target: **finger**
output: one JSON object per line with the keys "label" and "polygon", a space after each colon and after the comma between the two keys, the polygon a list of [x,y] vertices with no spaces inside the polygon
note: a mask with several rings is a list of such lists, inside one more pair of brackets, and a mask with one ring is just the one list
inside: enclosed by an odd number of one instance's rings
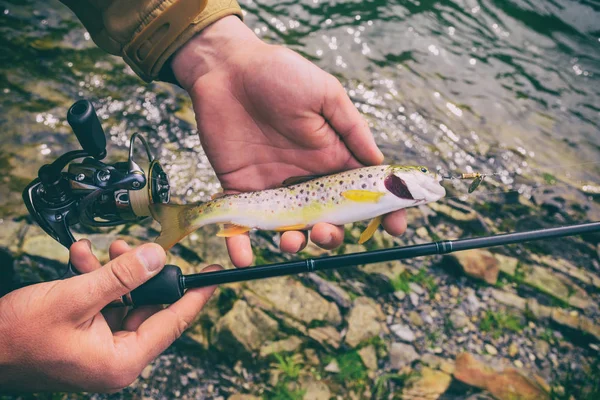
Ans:
{"label": "finger", "polygon": [[238,267],[246,267],[251,265],[253,261],[253,255],[251,245],[250,238],[248,234],[242,234],[227,238],[226,237],[226,242],[230,258],[234,266]]}
{"label": "finger", "polygon": [[70,260],[73,265],[75,269],[81,273],[87,273],[95,270],[101,267],[101,263],[99,261],[92,252],[91,247],[91,242],[86,239],[82,239],[72,244],[69,250],[70,252]]}
{"label": "finger", "polygon": [[385,157],[378,148],[366,121],[356,108],[337,79],[332,77],[332,84],[327,87],[327,92],[322,109],[322,114],[336,132],[342,139],[348,148],[358,160],[366,165],[376,165],[381,163]]}
{"label": "finger", "polygon": [[[211,286],[202,288],[192,289],[188,290],[182,298],[175,303],[153,315],[141,324],[137,330],[129,335],[124,336],[123,339],[131,342],[124,345],[126,347],[135,351],[141,365],[146,365],[161,353],[177,339],[189,327],[213,293],[217,286]],[[205,268],[202,272],[218,271],[223,268],[215,264]]]}
{"label": "finger", "polygon": [[166,260],[165,251],[158,244],[151,243],[140,246],[135,249],[125,253],[114,259],[101,268],[87,274],[69,279],[73,292],[70,298],[70,302],[67,307],[72,308],[75,318],[90,318],[112,301],[130,292],[157,274],[164,267]]}
{"label": "finger", "polygon": [[[124,319],[128,314],[128,307],[119,307],[117,308],[105,308],[102,312],[106,321],[113,332],[121,330],[124,323],[125,323]],[[110,260],[112,260],[132,249],[125,241],[121,240],[117,240],[110,244],[109,251],[109,256]]]}
{"label": "finger", "polygon": [[109,250],[109,254],[110,260],[112,260],[127,252],[131,250],[131,247],[123,240],[116,240],[110,245]]}
{"label": "finger", "polygon": [[310,236],[311,240],[317,245],[322,248],[330,250],[335,248],[339,246],[343,243],[344,237],[344,228],[340,226],[337,226],[325,223],[318,223],[312,228]]}
{"label": "finger", "polygon": [[299,231],[286,231],[281,235],[280,248],[283,252],[296,253],[302,250],[306,247],[307,243],[307,233]]}
{"label": "finger", "polygon": [[136,331],[142,323],[155,314],[164,308],[160,305],[150,305],[148,306],[142,306],[135,309],[130,312],[124,320],[122,325],[122,329],[128,331]]}
{"label": "finger", "polygon": [[382,224],[384,228],[389,234],[393,236],[397,236],[401,235],[406,231],[407,225],[406,214],[406,210],[403,209],[398,211],[385,215],[383,219]]}

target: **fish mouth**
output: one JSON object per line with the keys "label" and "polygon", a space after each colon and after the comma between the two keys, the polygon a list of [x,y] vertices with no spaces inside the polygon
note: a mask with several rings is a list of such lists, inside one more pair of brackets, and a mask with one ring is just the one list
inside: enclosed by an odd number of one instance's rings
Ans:
{"label": "fish mouth", "polygon": [[404,180],[397,176],[392,174],[385,178],[384,183],[386,189],[396,196],[402,199],[415,200]]}
{"label": "fish mouth", "polygon": [[426,190],[431,193],[434,197],[439,198],[443,197],[446,195],[446,191],[444,187],[441,185],[442,177],[441,175],[437,174],[433,177],[435,178],[431,180],[430,184],[426,185]]}

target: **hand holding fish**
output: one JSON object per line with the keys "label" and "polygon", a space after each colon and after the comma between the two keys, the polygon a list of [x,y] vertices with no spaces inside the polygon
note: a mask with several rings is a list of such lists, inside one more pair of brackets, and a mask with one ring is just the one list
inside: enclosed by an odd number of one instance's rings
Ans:
{"label": "hand holding fish", "polygon": [[[237,17],[226,17],[212,25],[192,40],[178,52],[172,64],[175,75],[192,98],[202,145],[226,193],[248,192],[274,188],[291,176],[330,174],[360,167],[380,164],[383,160],[366,122],[348,97],[338,80],[290,50],[262,42]],[[311,227],[311,239],[320,246],[329,249],[339,246],[343,239],[343,228],[327,223],[318,223]],[[252,255],[249,237],[244,233],[226,238],[231,258],[235,266],[251,265]],[[281,250],[296,253],[306,245],[306,235],[296,229],[282,233]],[[406,227],[405,213],[401,210],[383,217],[383,226],[392,235],[402,234]]]}

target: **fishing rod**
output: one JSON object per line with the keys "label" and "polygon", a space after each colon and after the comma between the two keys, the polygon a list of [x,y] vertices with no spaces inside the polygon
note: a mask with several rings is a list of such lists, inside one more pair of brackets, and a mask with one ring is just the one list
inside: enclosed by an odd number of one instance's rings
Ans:
{"label": "fishing rod", "polygon": [[[23,199],[31,216],[43,230],[68,249],[75,241],[70,227],[77,224],[94,227],[105,227],[141,221],[150,216],[149,206],[153,204],[168,203],[170,199],[170,188],[167,173],[154,158],[146,140],[136,133],[131,136],[128,161],[109,164],[102,162],[106,155],[106,140],[102,127],[91,103],[86,100],[80,100],[71,106],[67,114],[67,119],[83,149],[68,152],[60,156],[52,163],[41,167],[36,178],[24,190]],[[186,289],[333,269],[380,262],[451,253],[458,251],[504,245],[590,233],[600,231],[600,221],[561,227],[456,240],[445,240],[423,244],[350,254],[306,259],[245,268],[188,275],[183,275],[181,269],[174,265],[166,265],[160,273],[130,293],[115,301],[109,306],[133,306],[155,304],[171,304],[182,297]],[[487,175],[475,173],[446,178],[449,179],[474,179],[468,191],[474,191]],[[139,141],[148,159],[134,161],[134,147]],[[63,279],[78,275],[77,271],[69,261]],[[82,158],[82,162],[73,162]]]}

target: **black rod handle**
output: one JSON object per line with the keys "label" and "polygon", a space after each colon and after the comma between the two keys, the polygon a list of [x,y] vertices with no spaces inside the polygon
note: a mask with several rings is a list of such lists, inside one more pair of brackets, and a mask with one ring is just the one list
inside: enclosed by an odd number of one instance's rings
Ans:
{"label": "black rod handle", "polygon": [[135,289],[127,296],[123,300],[124,305],[133,305],[138,306],[142,305],[165,304],[172,304],[181,298],[184,293],[184,289],[182,279],[182,272],[180,268],[174,265],[166,265],[158,274],[142,285]]}

